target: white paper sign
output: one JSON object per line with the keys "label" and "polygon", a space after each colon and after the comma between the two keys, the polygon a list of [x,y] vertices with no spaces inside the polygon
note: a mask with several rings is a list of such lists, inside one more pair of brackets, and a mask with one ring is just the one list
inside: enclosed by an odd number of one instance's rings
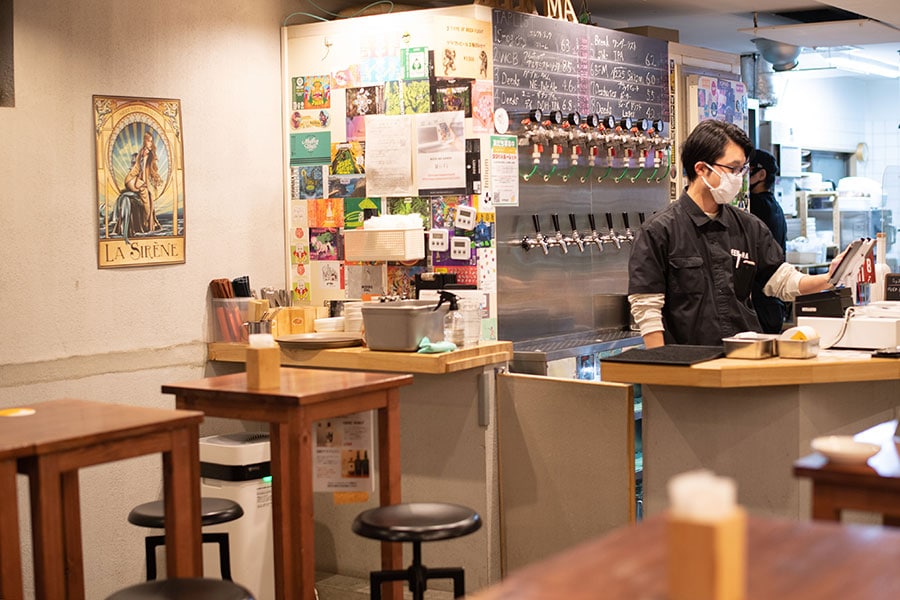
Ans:
{"label": "white paper sign", "polygon": [[489,170],[490,174],[491,198],[494,206],[517,206],[519,202],[518,157],[517,137],[493,135],[489,137],[491,141],[490,164]]}
{"label": "white paper sign", "polygon": [[412,153],[412,121],[410,115],[370,115],[365,117],[366,175],[367,195],[374,197],[415,195],[416,191],[413,184],[411,159]]}
{"label": "white paper sign", "polygon": [[436,194],[454,194],[465,193],[466,185],[464,124],[464,113],[460,111],[421,114],[415,115],[417,146],[416,179],[419,195]]}
{"label": "white paper sign", "polygon": [[374,491],[373,423],[372,410],[352,415],[314,422],[312,432],[315,445],[314,468],[314,492],[359,491]]}

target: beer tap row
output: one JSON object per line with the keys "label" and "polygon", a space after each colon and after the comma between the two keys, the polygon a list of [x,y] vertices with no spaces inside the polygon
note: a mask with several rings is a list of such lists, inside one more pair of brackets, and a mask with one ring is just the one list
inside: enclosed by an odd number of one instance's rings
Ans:
{"label": "beer tap row", "polygon": [[[594,113],[583,118],[577,111],[564,116],[558,109],[545,114],[536,108],[521,119],[518,140],[519,146],[531,148],[531,172],[521,174],[525,182],[539,174],[545,182],[557,177],[565,183],[573,178],[577,169],[582,168],[577,180],[583,184],[596,178],[597,183],[610,179],[616,183],[624,181],[636,183],[642,180],[651,183],[665,181],[670,169],[672,139],[666,135],[667,124],[660,120],[602,117]],[[595,167],[599,172],[595,178]]]}
{"label": "beer tap row", "polygon": [[[630,227],[629,213],[625,212],[621,213],[624,229],[619,231],[614,228],[613,213],[606,212],[605,217],[607,226],[605,234],[597,230],[594,213],[587,214],[590,229],[584,233],[579,232],[576,214],[569,213],[570,234],[564,234],[561,230],[559,216],[556,212],[550,215],[553,227],[553,233],[544,234],[541,229],[540,214],[531,214],[535,233],[532,237],[527,235],[520,242],[522,249],[529,250],[536,248],[540,248],[545,256],[549,254],[551,248],[558,247],[563,254],[568,254],[570,247],[574,246],[582,253],[588,248],[595,246],[601,253],[604,249],[604,244],[614,244],[619,251],[623,244],[630,243],[634,241],[634,233]],[[645,217],[644,213],[638,213],[639,222],[643,224]]]}

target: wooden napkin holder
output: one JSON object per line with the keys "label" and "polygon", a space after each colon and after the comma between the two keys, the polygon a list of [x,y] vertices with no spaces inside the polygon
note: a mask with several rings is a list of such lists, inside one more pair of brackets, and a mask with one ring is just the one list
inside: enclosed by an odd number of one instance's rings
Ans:
{"label": "wooden napkin holder", "polygon": [[281,352],[279,347],[248,347],[246,357],[247,387],[251,389],[280,389]]}
{"label": "wooden napkin holder", "polygon": [[736,507],[732,515],[717,522],[703,522],[685,519],[668,514],[666,524],[668,600],[745,600],[747,559],[746,512],[742,507]]}

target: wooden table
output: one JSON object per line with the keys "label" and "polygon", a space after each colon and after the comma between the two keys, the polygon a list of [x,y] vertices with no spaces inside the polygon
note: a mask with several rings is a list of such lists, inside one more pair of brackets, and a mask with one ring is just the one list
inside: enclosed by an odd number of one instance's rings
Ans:
{"label": "wooden table", "polygon": [[[748,521],[748,543],[747,600],[843,600],[850,598],[873,600],[893,600],[900,597],[900,533],[891,528],[811,522],[802,522],[751,516]],[[564,598],[568,600],[632,600],[666,600],[666,549],[664,516],[658,515],[635,526],[624,527],[512,574],[499,584],[467,597],[473,600],[545,600],[549,598]]]}
{"label": "wooden table", "polygon": [[10,572],[18,561],[18,524],[10,514],[16,514],[15,480],[10,480],[11,459],[15,457],[19,472],[29,476],[30,486],[34,563],[35,593],[38,600],[80,600],[84,598],[78,469],[152,453],[162,453],[165,494],[167,572],[174,577],[199,577],[202,573],[199,468],[199,424],[203,419],[202,413],[130,406],[71,399],[59,399],[32,405],[35,413],[28,416],[0,418],[0,446],[3,450],[0,503],[2,530],[2,592],[5,599],[22,597],[21,576]]}
{"label": "wooden table", "polygon": [[[177,407],[201,410],[210,416],[268,422],[270,429],[273,505],[274,566],[276,595],[279,600],[313,600],[315,596],[314,524],[313,519],[313,450],[312,428],[315,421],[347,415],[368,410],[378,410],[378,448],[380,501],[382,505],[400,503],[400,467],[399,386],[412,384],[412,376],[405,374],[330,371],[313,369],[281,368],[280,373],[280,388],[269,390],[248,389],[245,372],[162,386],[162,392],[175,394]],[[402,569],[402,548],[400,544],[382,543],[382,569]],[[392,593],[399,599],[400,588],[394,584]]]}
{"label": "wooden table", "polygon": [[643,506],[646,516],[661,512],[668,506],[666,484],[673,475],[701,467],[736,480],[740,502],[753,514],[807,519],[811,503],[811,485],[806,481],[795,478],[791,471],[793,462],[809,452],[811,439],[821,435],[850,434],[897,417],[900,398],[896,391],[900,374],[900,360],[872,358],[867,354],[823,353],[813,359],[781,359],[747,360],[723,358],[688,366],[624,363],[600,361],[603,381],[643,384]]}
{"label": "wooden table", "polygon": [[893,437],[899,421],[893,420],[878,424],[853,436],[856,441],[872,443],[881,446],[881,450],[864,465],[842,465],[830,463],[824,455],[815,453],[802,457],[794,463],[793,473],[797,476],[812,480],[812,515],[814,519],[840,521],[842,510],[859,510],[883,514],[886,523],[900,526],[900,457],[898,453],[899,440],[896,444]]}

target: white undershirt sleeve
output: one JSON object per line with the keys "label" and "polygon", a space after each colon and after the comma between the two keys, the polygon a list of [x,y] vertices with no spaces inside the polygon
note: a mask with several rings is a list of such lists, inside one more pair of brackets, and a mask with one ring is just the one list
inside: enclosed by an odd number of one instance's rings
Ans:
{"label": "white undershirt sleeve", "polygon": [[784,301],[792,301],[800,294],[799,287],[799,282],[805,276],[788,263],[782,263],[766,283],[763,289],[764,293],[769,296],[778,298]]}
{"label": "white undershirt sleeve", "polygon": [[645,293],[641,294],[632,294],[627,297],[631,307],[631,313],[640,330],[642,336],[658,331],[664,331],[662,316],[662,309],[664,305],[664,294],[660,293]]}

